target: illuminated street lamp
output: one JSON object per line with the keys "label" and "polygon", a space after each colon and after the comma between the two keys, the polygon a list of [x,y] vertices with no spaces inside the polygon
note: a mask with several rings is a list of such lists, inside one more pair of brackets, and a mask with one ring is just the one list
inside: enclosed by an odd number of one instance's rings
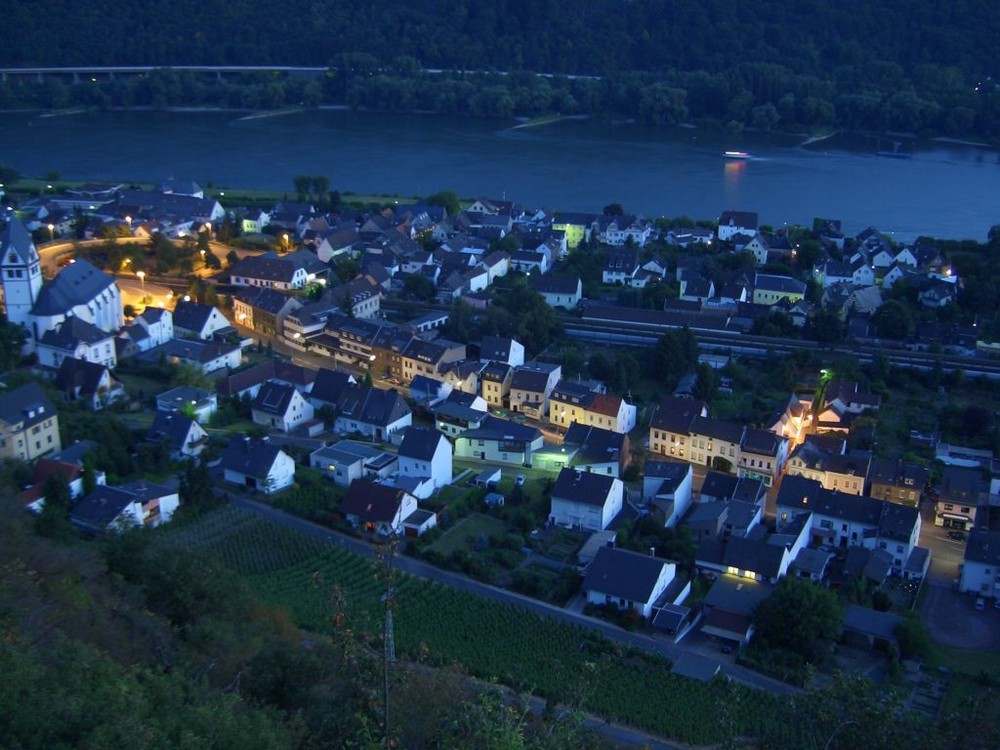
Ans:
{"label": "illuminated street lamp", "polygon": [[47,224],[50,235],[50,241],[54,241],[54,225],[50,223],[51,224]]}
{"label": "illuminated street lamp", "polygon": [[127,224],[130,232],[131,232],[132,226],[132,217],[128,215],[124,217]]}
{"label": "illuminated street lamp", "polygon": [[146,275],[144,271],[140,270],[136,272],[137,277],[141,279],[140,280],[142,284],[143,292],[144,290],[144,280]]}
{"label": "illuminated street lamp", "polygon": [[282,235],[283,241],[283,249],[286,251],[290,250],[289,249],[289,236],[286,232]]}

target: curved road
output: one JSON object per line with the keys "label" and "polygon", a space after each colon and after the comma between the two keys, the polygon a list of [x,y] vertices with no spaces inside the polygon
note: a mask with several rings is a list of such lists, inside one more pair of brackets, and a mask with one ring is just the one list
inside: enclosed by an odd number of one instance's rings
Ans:
{"label": "curved road", "polygon": [[[674,660],[684,653],[691,651],[663,637],[630,632],[601,620],[577,613],[510,591],[492,586],[449,571],[443,570],[416,559],[401,555],[396,558],[397,569],[408,574],[435,581],[499,602],[519,606],[536,614],[570,624],[595,630],[608,639]],[[231,495],[230,500],[233,505],[309,535],[342,546],[359,555],[374,558],[374,550],[368,543],[306,520],[292,516],[259,502]],[[733,663],[722,663],[722,670],[728,677],[745,685],[770,692],[776,695],[792,695],[800,693],[799,689]]]}

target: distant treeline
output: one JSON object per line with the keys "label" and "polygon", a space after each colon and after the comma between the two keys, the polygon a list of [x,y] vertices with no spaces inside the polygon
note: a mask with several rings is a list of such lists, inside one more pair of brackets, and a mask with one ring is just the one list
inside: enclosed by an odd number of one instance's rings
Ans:
{"label": "distant treeline", "polygon": [[[901,0],[786,3],[781,0],[646,0],[502,0],[479,4],[450,0],[344,0],[334,3],[285,0],[278,15],[262,0],[233,3],[220,0],[147,0],[143,2],[41,0],[5,9],[5,27],[11,30],[0,49],[0,65],[299,65],[330,66],[334,73],[319,83],[276,77],[210,83],[170,75],[154,80],[75,85],[0,86],[0,106],[88,103],[103,106],[202,104],[267,108],[301,104],[343,103],[387,110],[424,109],[459,115],[603,114],[661,124],[691,121],[782,130],[841,128],[996,138],[1000,130],[1000,108],[995,41],[1000,35],[1000,14],[991,0]],[[545,72],[555,76],[462,74],[430,75],[423,69]]]}

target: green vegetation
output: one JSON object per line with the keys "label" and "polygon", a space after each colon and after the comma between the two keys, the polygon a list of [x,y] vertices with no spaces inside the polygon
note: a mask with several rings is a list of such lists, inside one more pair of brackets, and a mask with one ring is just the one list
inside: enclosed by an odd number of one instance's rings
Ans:
{"label": "green vegetation", "polygon": [[[303,0],[284,5],[279,29],[262,0],[240,3],[118,4],[103,0],[82,7],[66,0],[45,0],[38,5],[12,7],[7,23],[18,31],[0,53],[3,65],[289,65],[331,66],[330,72],[310,78],[252,71],[226,80],[168,69],[140,78],[73,82],[53,80],[39,86],[0,85],[0,107],[142,106],[209,105],[258,109],[311,107],[331,103],[385,110],[432,110],[446,114],[491,117],[604,114],[663,126],[694,120],[732,128],[826,131],[832,128],[941,133],[953,136],[995,137],[1000,130],[1000,92],[990,76],[992,43],[999,31],[996,13],[979,3],[942,6],[929,0],[893,0],[875,5],[859,0],[791,8],[774,0],[758,0],[735,7],[720,0],[621,4],[610,0],[532,4],[529,23],[523,7],[511,1],[484,5],[391,2],[375,7],[357,0],[340,3],[318,14]],[[113,46],[75,30],[94,27],[121,29]],[[60,18],[60,24],[40,24],[38,18]],[[458,71],[507,71],[509,75]],[[555,74],[541,78],[524,70]],[[922,31],[935,28],[933,40]]]}

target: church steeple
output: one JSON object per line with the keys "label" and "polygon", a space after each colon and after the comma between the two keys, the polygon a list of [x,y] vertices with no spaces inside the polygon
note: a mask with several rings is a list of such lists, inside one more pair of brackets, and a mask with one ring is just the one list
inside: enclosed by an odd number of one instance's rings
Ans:
{"label": "church steeple", "polygon": [[30,330],[29,316],[42,286],[42,279],[40,259],[35,245],[28,231],[16,216],[11,216],[0,242],[0,283],[2,283],[5,310],[8,321],[21,324]]}

